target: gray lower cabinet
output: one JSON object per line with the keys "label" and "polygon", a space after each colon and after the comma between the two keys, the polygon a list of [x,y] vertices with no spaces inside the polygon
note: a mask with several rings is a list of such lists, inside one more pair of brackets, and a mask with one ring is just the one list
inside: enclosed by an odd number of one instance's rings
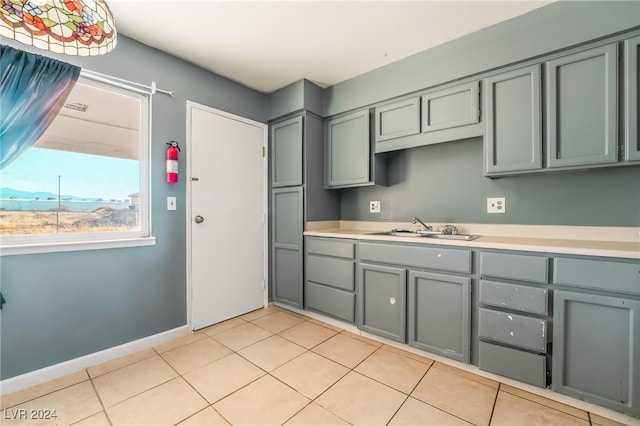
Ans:
{"label": "gray lower cabinet", "polygon": [[471,278],[428,272],[410,270],[408,282],[408,342],[411,346],[431,352],[466,363],[470,363],[471,321]]}
{"label": "gray lower cabinet", "polygon": [[351,323],[355,323],[355,241],[346,239],[306,237],[305,242],[305,308]]}
{"label": "gray lower cabinet", "polygon": [[272,226],[272,287],[274,300],[300,308],[303,306],[303,199],[303,187],[298,187],[273,189],[272,194],[272,210],[271,214]]}
{"label": "gray lower cabinet", "polygon": [[537,64],[531,66],[489,77],[484,81],[485,93],[485,124],[484,155],[485,161],[484,174],[488,176],[509,172],[513,172],[537,170],[542,168],[542,141],[541,66]]}
{"label": "gray lower cabinet", "polygon": [[639,79],[640,65],[640,35],[624,41],[625,70],[625,93],[624,97],[625,117],[624,137],[625,143],[625,161],[640,161],[640,99],[640,83]]}
{"label": "gray lower cabinet", "polygon": [[555,391],[635,416],[640,416],[640,334],[640,300],[567,291],[554,291],[554,335],[553,376],[552,387]]}
{"label": "gray lower cabinet", "polygon": [[400,342],[406,342],[406,269],[400,268],[359,263],[358,268],[357,293],[357,325],[360,329]]}
{"label": "gray lower cabinet", "polygon": [[551,60],[546,63],[547,91],[546,95],[547,133],[547,168],[583,166],[613,163],[618,162],[618,44],[610,44]]}
{"label": "gray lower cabinet", "polygon": [[303,184],[303,116],[297,116],[271,125],[271,173],[272,187],[276,187],[295,186]]}

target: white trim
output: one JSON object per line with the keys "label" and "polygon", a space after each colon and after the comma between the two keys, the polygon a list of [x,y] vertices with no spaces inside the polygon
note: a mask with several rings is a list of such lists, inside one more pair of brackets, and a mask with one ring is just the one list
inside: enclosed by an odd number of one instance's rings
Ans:
{"label": "white trim", "polygon": [[76,241],[70,242],[52,242],[36,244],[28,244],[0,246],[0,256],[50,253],[108,249],[147,246],[152,246],[156,244],[156,237],[138,237],[136,238],[127,238],[107,240]]}
{"label": "white trim", "polygon": [[150,336],[73,359],[14,377],[0,381],[0,395],[5,395],[11,393],[74,373],[83,369],[103,363],[147,348],[152,347],[176,338],[189,334],[189,327],[185,325]]}
{"label": "white trim", "polygon": [[[191,125],[193,109],[198,109],[240,122],[258,127],[263,130],[263,146],[266,154],[268,151],[268,124],[259,122],[191,101],[187,99],[186,104],[186,184],[186,257],[187,261],[186,270],[186,278],[187,316],[189,329],[193,331],[192,304],[192,277],[191,248],[192,234],[191,230],[192,204],[191,176],[192,160],[191,152],[192,140],[192,127]],[[263,296],[263,306],[268,307],[269,270],[268,253],[268,243],[269,239],[268,228],[268,154],[263,157],[263,213],[264,221],[263,225],[264,239],[264,244],[263,277],[264,283]]]}

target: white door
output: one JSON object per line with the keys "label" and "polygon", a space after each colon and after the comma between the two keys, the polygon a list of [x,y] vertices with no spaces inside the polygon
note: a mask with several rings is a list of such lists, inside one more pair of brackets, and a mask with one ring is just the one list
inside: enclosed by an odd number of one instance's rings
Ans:
{"label": "white door", "polygon": [[191,323],[194,330],[219,322],[264,306],[266,299],[265,283],[266,271],[266,161],[262,153],[266,146],[267,125],[188,102],[188,169],[187,174],[188,196],[188,278],[191,290]]}

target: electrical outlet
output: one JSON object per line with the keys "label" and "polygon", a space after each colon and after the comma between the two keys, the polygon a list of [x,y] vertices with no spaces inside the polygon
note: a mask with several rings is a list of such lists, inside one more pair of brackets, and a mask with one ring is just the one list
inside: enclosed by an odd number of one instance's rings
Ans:
{"label": "electrical outlet", "polygon": [[370,201],[370,213],[380,213],[381,211],[380,201]]}
{"label": "electrical outlet", "polygon": [[505,213],[506,209],[506,201],[505,197],[499,197],[497,198],[487,198],[487,213]]}
{"label": "electrical outlet", "polygon": [[167,197],[167,210],[176,210],[176,197]]}

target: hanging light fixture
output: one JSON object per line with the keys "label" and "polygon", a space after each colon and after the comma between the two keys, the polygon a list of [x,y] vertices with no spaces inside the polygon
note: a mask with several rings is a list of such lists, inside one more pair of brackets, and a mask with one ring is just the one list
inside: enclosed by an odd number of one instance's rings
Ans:
{"label": "hanging light fixture", "polygon": [[71,55],[94,56],[109,53],[116,45],[117,35],[112,14],[105,0],[0,0],[2,4],[0,11],[0,36],[14,39],[22,43],[53,52]]}

